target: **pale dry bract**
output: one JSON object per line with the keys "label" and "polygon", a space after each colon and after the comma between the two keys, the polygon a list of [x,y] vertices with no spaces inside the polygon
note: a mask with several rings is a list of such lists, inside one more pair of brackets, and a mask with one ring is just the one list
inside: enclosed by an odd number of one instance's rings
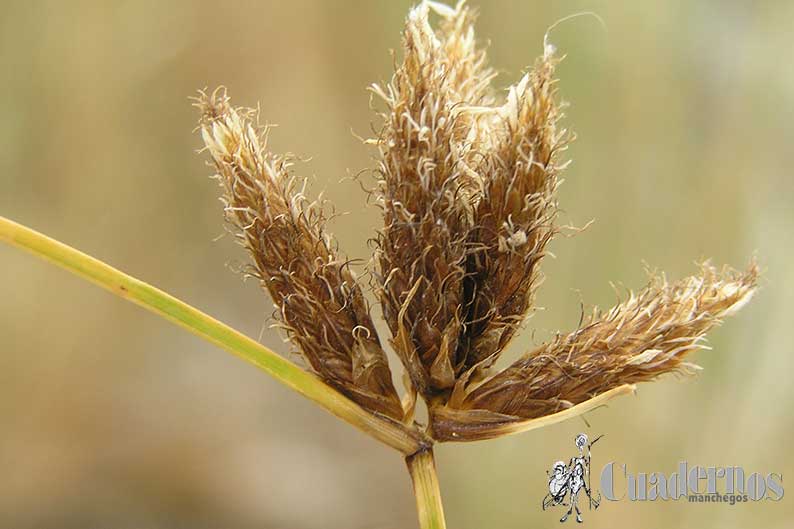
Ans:
{"label": "pale dry bract", "polygon": [[[492,365],[531,312],[541,276],[540,264],[557,229],[559,175],[567,164],[561,157],[572,136],[560,124],[565,106],[558,97],[555,69],[559,59],[547,43],[533,67],[500,99],[491,85],[494,75],[473,32],[474,12],[460,2],[456,8],[425,1],[410,11],[403,36],[402,55],[389,82],[370,87],[382,105],[380,133],[367,142],[378,150],[376,197],[385,221],[377,236],[374,277],[390,340],[407,373],[407,398],[401,403],[359,284],[324,227],[323,207],[307,200],[289,169],[289,160],[266,151],[266,129],[257,127],[255,112],[230,107],[224,91],[200,95],[201,131],[224,191],[225,214],[253,259],[255,274],[273,297],[284,328],[318,375],[370,411],[402,421],[413,433],[422,429],[436,441],[469,441],[505,435],[569,415],[665,373],[694,371],[686,356],[701,347],[706,332],[749,300],[756,287],[758,272],[754,263],[743,273],[703,265],[699,275],[671,284],[657,275],[644,290],[605,312],[596,311],[575,331],[555,337],[497,373]],[[429,425],[416,424],[412,414],[417,394],[427,402]]]}

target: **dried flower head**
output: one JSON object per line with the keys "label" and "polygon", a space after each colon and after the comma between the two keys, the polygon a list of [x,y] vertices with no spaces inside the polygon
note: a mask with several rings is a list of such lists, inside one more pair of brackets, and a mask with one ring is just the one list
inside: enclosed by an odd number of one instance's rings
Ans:
{"label": "dried flower head", "polygon": [[211,94],[201,93],[196,103],[201,112],[200,130],[224,193],[222,197],[226,219],[236,230],[237,237],[253,259],[252,273],[270,294],[278,310],[281,324],[313,370],[323,379],[369,409],[401,420],[403,411],[392,381],[385,355],[381,347],[363,295],[347,260],[339,255],[334,241],[324,230],[325,215],[321,204],[308,201],[303,191],[303,182],[290,175],[290,158],[276,156],[266,150],[267,128],[258,127],[254,110],[233,108],[224,90],[217,90]]}
{"label": "dried flower head", "polygon": [[[562,106],[556,99],[553,74],[556,61],[550,48],[538,62],[536,68],[510,89],[503,105],[494,105],[490,81],[494,76],[474,38],[472,13],[461,3],[454,10],[427,1],[410,12],[404,38],[404,58],[388,87],[373,89],[388,103],[384,130],[376,142],[380,151],[381,196],[386,224],[380,238],[379,258],[383,311],[395,337],[394,344],[412,380],[423,396],[435,398],[448,391],[462,374],[487,368],[506,345],[531,308],[531,299],[539,282],[538,264],[552,235],[556,206],[554,195],[561,166],[557,158],[567,142],[566,132],[557,128]],[[443,18],[439,30],[434,31],[427,19],[431,7]]]}
{"label": "dried flower head", "polygon": [[[754,263],[744,273],[702,265],[701,274],[670,285],[657,275],[644,290],[605,312],[595,311],[576,331],[556,337],[495,374],[491,366],[531,312],[541,275],[539,265],[556,230],[558,176],[567,163],[560,158],[572,136],[558,124],[563,116],[554,76],[558,58],[547,44],[533,68],[499,101],[490,85],[494,75],[473,33],[474,13],[461,2],[454,8],[426,0],[409,12],[403,37],[402,59],[388,83],[370,88],[384,103],[382,130],[372,143],[378,151],[376,194],[385,219],[375,256],[377,291],[395,350],[406,370],[408,395],[402,406],[360,286],[324,226],[325,216],[322,204],[307,201],[300,183],[289,173],[290,160],[266,151],[267,129],[256,126],[255,112],[231,107],[224,91],[198,97],[201,131],[224,191],[225,214],[254,261],[254,274],[275,300],[282,324],[317,374],[367,409],[406,423],[405,428],[418,433],[411,414],[417,393],[427,401],[431,420],[426,432],[437,441],[468,441],[505,435],[592,406],[632,385],[671,372],[692,372],[696,367],[685,358],[701,346],[705,333],[748,301],[756,288],[758,271]],[[437,29],[430,24],[431,15],[440,18]]]}

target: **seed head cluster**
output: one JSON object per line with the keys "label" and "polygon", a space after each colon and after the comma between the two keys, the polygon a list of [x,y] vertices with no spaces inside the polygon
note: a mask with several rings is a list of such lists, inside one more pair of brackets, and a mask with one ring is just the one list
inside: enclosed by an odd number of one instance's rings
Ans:
{"label": "seed head cluster", "polygon": [[373,277],[392,346],[405,368],[406,396],[401,403],[360,283],[325,226],[327,207],[304,196],[304,182],[291,174],[292,160],[267,150],[268,128],[259,126],[256,111],[232,107],[224,90],[200,94],[196,103],[201,113],[200,130],[222,191],[226,218],[253,261],[251,272],[274,299],[280,323],[313,372],[367,410],[411,426],[417,394],[426,401],[429,411],[428,435],[437,440],[476,440],[504,435],[514,425],[563,411],[622,385],[651,380],[667,372],[691,373],[696,367],[685,359],[703,344],[705,333],[748,301],[756,288],[758,272],[754,263],[744,273],[703,264],[698,275],[673,283],[654,275],[646,288],[607,311],[597,310],[572,333],[560,334],[498,372],[493,364],[531,313],[541,277],[540,264],[557,229],[557,189],[566,161],[561,158],[572,135],[560,126],[564,107],[557,94],[555,68],[559,60],[549,45],[531,69],[500,98],[490,84],[495,76],[474,34],[475,13],[461,2],[455,8],[427,0],[410,11],[403,36],[402,58],[389,82],[370,88],[383,107],[379,134],[367,142],[377,150],[375,194],[385,223],[377,235]]}

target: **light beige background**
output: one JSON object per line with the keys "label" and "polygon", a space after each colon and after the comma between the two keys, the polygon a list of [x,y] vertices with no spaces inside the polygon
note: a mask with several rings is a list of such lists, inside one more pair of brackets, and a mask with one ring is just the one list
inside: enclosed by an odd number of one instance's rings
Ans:
{"label": "light beige background", "polygon": [[[693,272],[700,257],[741,267],[755,251],[766,271],[757,300],[712,335],[713,351],[696,354],[705,371],[695,379],[666,378],[587,416],[546,430],[482,444],[440,446],[437,455],[451,529],[557,527],[557,514],[540,512],[546,470],[554,460],[569,457],[576,432],[605,433],[594,454],[597,470],[610,459],[627,462],[634,471],[674,471],[681,457],[700,465],[741,465],[748,471],[783,473],[783,487],[792,488],[792,304],[794,285],[791,250],[794,74],[790,61],[794,4],[787,2],[613,2],[583,1],[482,1],[479,28],[504,88],[541,52],[544,30],[558,18],[583,10],[597,11],[607,24],[606,32],[590,17],[558,26],[551,39],[568,57],[560,68],[561,91],[572,104],[567,122],[579,135],[560,195],[564,223],[597,222],[583,235],[554,242],[539,301],[547,310],[534,317],[511,351],[513,355],[578,322],[581,304],[613,304],[611,281],[642,287],[644,260],[675,278]],[[281,124],[272,134],[272,147],[313,159],[298,168],[347,215],[331,225],[349,255],[366,260],[379,218],[356,183],[343,178],[372,165],[371,155],[350,132],[366,136],[374,119],[364,87],[391,74],[390,48],[396,48],[408,2],[293,2],[136,1],[2,2],[0,12],[0,213],[75,245],[188,301],[256,337],[272,308],[256,285],[227,270],[245,256],[222,231],[216,188],[200,155],[194,112],[187,99],[196,89],[225,83],[237,104],[261,105],[264,120]],[[0,526],[19,528],[306,528],[391,529],[416,527],[413,500],[401,459],[277,384],[252,367],[129,304],[16,250],[0,247]],[[793,489],[782,501],[731,506],[619,502],[585,515],[587,527],[788,527]],[[286,353],[279,336],[266,329],[262,342]]]}

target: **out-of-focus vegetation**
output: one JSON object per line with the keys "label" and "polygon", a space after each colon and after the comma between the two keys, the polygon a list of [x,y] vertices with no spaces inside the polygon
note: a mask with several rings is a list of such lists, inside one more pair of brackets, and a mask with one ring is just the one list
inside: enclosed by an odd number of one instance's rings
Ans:
{"label": "out-of-focus vegetation", "polygon": [[[594,451],[594,470],[614,459],[637,471],[673,472],[680,458],[701,465],[741,465],[748,471],[791,473],[794,461],[785,443],[792,433],[792,386],[785,381],[794,364],[788,331],[794,287],[791,246],[791,122],[794,117],[794,71],[784,59],[794,40],[790,27],[794,6],[786,2],[514,2],[482,0],[478,28],[505,87],[541,52],[544,30],[564,15],[592,9],[606,21],[607,31],[586,16],[559,25],[550,38],[567,57],[559,68],[561,93],[571,104],[566,121],[580,136],[568,153],[574,161],[560,191],[563,221],[578,225],[597,220],[585,233],[554,241],[537,301],[547,309],[533,317],[509,352],[512,356],[578,322],[582,304],[612,305],[615,295],[609,280],[640,288],[645,281],[643,261],[668,271],[672,279],[693,272],[697,257],[740,266],[756,250],[765,273],[757,299],[727,326],[712,333],[713,351],[696,354],[695,360],[706,368],[697,381],[670,379],[640,388],[639,398],[624,398],[579,420],[489,443],[438,447],[437,456],[450,528],[556,525],[555,515],[539,511],[548,465],[571,454],[575,433],[607,434]],[[273,148],[313,159],[297,167],[346,214],[330,225],[351,257],[365,258],[380,215],[350,176],[374,164],[354,135],[367,136],[374,120],[364,87],[392,74],[388,48],[396,48],[408,2],[4,2],[0,8],[0,213],[85,250],[181,297],[287,354],[278,334],[266,327],[273,307],[257,286],[228,271],[246,258],[222,228],[216,189],[201,158],[189,96],[203,86],[227,85],[239,104],[260,104],[264,120],[281,124],[270,136]],[[248,365],[67,274],[8,247],[0,252],[0,527],[253,527],[402,528],[416,525],[412,494],[400,458],[273,382]],[[784,527],[788,498],[733,506],[612,502],[585,518],[590,526]]]}

